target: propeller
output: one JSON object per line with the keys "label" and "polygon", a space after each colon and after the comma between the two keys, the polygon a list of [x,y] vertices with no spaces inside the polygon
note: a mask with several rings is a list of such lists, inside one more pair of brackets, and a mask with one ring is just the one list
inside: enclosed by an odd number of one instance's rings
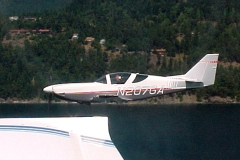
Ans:
{"label": "propeller", "polygon": [[[51,86],[51,91],[49,94],[48,99],[48,111],[50,108],[52,103],[53,91],[53,87]],[[50,84],[52,85],[53,78],[52,77],[52,67],[51,69],[50,82]]]}
{"label": "propeller", "polygon": [[47,93],[48,93],[48,113],[49,111],[52,103],[53,91],[52,81],[53,81],[52,75],[52,71],[49,72],[51,72],[50,75],[50,83],[51,85],[44,88],[43,91]]}
{"label": "propeller", "polygon": [[48,110],[49,112],[52,102],[51,103],[52,100],[52,93],[50,93],[48,97]]}

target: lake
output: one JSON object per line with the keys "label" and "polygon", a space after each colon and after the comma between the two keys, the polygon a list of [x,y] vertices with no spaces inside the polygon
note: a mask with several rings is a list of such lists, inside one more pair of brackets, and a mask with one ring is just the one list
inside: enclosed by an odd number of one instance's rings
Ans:
{"label": "lake", "polygon": [[0,118],[53,117],[72,117],[95,116],[105,116],[109,117],[109,131],[113,141],[124,159],[128,160],[169,159],[240,159],[240,104],[210,104],[166,105],[114,105],[94,104],[90,106],[74,104],[53,104],[49,109],[47,104],[0,104]]}

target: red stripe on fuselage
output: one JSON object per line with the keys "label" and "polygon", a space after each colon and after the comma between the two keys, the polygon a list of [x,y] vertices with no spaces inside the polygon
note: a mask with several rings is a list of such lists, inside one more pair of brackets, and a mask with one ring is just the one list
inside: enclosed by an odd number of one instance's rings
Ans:
{"label": "red stripe on fuselage", "polygon": [[[115,90],[113,91],[103,91],[89,92],[80,92],[66,93],[64,94],[109,94],[110,93],[111,94],[116,93],[116,95],[119,91],[120,90]],[[145,92],[146,90],[150,90],[148,89],[143,89],[131,90],[127,89],[129,90],[123,90],[121,91],[128,92],[133,91],[140,92],[138,91]],[[163,88],[163,92],[165,90],[170,90],[174,88]],[[159,90],[162,88],[151,88],[151,90]],[[56,94],[58,94],[57,92]]]}

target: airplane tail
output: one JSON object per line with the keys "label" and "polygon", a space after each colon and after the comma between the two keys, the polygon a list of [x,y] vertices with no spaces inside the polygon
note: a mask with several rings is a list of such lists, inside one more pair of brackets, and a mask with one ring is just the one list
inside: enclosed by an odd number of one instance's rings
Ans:
{"label": "airplane tail", "polygon": [[184,79],[188,82],[198,82],[202,83],[203,86],[206,86],[213,85],[215,81],[215,77],[216,73],[218,58],[219,54],[207,54],[184,75],[183,76]]}

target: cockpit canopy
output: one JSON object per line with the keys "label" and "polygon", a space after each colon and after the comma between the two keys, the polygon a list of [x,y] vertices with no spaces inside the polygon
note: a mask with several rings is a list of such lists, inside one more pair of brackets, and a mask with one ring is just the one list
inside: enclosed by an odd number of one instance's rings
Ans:
{"label": "cockpit canopy", "polygon": [[94,82],[96,82],[100,83],[107,84],[107,76],[111,77],[110,78],[111,85],[112,84],[125,84],[127,80],[128,80],[131,75],[135,76],[134,81],[133,79],[132,83],[136,83],[140,82],[144,80],[148,77],[148,75],[142,74],[138,74],[126,72],[118,72],[114,73],[111,73],[101,77]]}
{"label": "cockpit canopy", "polygon": [[100,83],[107,84],[106,75],[105,75],[101,77],[94,82],[96,82]]}
{"label": "cockpit canopy", "polygon": [[131,73],[125,72],[116,72],[118,73],[113,73],[109,74],[110,76],[111,84],[125,84],[125,83],[128,79],[130,77]]}

